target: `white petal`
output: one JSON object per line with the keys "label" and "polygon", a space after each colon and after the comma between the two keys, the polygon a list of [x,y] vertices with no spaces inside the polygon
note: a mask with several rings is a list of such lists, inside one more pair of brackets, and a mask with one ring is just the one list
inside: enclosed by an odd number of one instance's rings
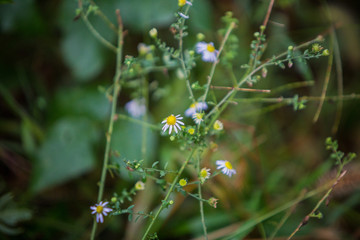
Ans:
{"label": "white petal", "polygon": [[167,119],[166,119],[161,122],[162,124],[167,122]]}
{"label": "white petal", "polygon": [[197,53],[201,53],[205,51],[206,51],[207,47],[207,43],[203,42],[199,42],[197,43],[195,49],[196,47],[196,51]]}
{"label": "white petal", "polygon": [[178,133],[178,128],[177,130],[176,124],[174,127],[175,133]]}
{"label": "white petal", "polygon": [[92,210],[96,210],[96,207],[95,206],[91,206],[90,209]]}
{"label": "white petal", "polygon": [[169,134],[171,134],[173,126],[174,125],[170,125],[169,132]]}
{"label": "white petal", "polygon": [[184,125],[184,123],[180,121],[177,121],[178,124],[183,125]]}

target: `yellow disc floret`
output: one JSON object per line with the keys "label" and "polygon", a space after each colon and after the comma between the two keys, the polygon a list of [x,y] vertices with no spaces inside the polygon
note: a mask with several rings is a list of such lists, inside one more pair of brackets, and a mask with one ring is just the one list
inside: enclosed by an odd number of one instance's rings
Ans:
{"label": "yellow disc floret", "polygon": [[182,187],[186,185],[187,183],[186,179],[181,179],[179,182],[180,186],[182,186]]}
{"label": "yellow disc floret", "polygon": [[207,51],[210,52],[214,52],[215,51],[215,47],[211,44],[207,44]]}
{"label": "yellow disc floret", "polygon": [[202,178],[206,178],[208,175],[208,171],[207,173],[206,169],[202,169],[200,172],[200,177]]}
{"label": "yellow disc floret", "polygon": [[99,205],[96,207],[96,212],[98,213],[102,213],[103,211],[103,206]]}
{"label": "yellow disc floret", "polygon": [[226,168],[231,170],[232,168],[233,170],[232,164],[228,161],[226,161],[225,164]]}
{"label": "yellow disc floret", "polygon": [[181,7],[185,5],[186,4],[186,0],[178,0],[178,6]]}
{"label": "yellow disc floret", "polygon": [[194,128],[190,128],[188,131],[189,134],[192,135],[194,134],[195,130]]}
{"label": "yellow disc floret", "polygon": [[176,121],[176,117],[174,115],[170,115],[172,116],[167,117],[166,122],[168,125],[175,125]]}

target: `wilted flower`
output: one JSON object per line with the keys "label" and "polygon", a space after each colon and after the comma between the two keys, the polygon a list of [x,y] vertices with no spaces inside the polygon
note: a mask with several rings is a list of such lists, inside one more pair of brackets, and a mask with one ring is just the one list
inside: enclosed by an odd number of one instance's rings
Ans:
{"label": "wilted flower", "polygon": [[217,169],[221,169],[222,173],[229,176],[230,177],[233,175],[231,174],[236,174],[236,170],[232,168],[234,167],[232,165],[229,161],[225,160],[217,160],[216,163],[217,167],[218,165]]}
{"label": "wilted flower", "polygon": [[198,42],[196,45],[196,52],[202,55],[202,60],[205,62],[213,62],[217,61],[217,58],[218,50],[216,50],[213,43],[212,42],[208,43],[201,41],[203,42]]}
{"label": "wilted flower", "polygon": [[170,135],[173,129],[174,129],[175,132],[178,133],[178,130],[181,130],[181,128],[178,124],[183,125],[185,124],[179,120],[183,119],[184,118],[179,115],[181,114],[174,116],[173,114],[169,116],[164,120],[163,119],[162,124],[165,124],[162,129],[164,133],[169,127],[169,133]]}
{"label": "wilted flower", "polygon": [[102,223],[103,223],[104,220],[103,215],[106,216],[107,216],[108,212],[114,211],[110,208],[108,208],[105,206],[109,203],[108,202],[104,202],[103,204],[102,200],[99,204],[95,204],[95,205],[90,207],[91,210],[93,210],[91,214],[96,214],[96,221]]}
{"label": "wilted flower", "polygon": [[212,196],[209,200],[208,198],[208,204],[213,207],[216,208],[217,206],[216,207],[217,203],[218,199],[217,199],[213,197]]}

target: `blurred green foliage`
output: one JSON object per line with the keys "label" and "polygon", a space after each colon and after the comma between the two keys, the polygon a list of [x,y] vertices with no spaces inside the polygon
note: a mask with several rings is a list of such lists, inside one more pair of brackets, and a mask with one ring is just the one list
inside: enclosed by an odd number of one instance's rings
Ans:
{"label": "blurred green foliage", "polygon": [[[22,0],[6,1],[0,1],[0,43],[1,47],[0,70],[0,138],[1,180],[19,201],[15,205],[9,193],[0,197],[0,231],[7,235],[19,233],[18,225],[23,225],[24,232],[19,236],[28,239],[46,239],[56,235],[60,239],[88,239],[91,219],[88,207],[95,202],[102,161],[110,104],[105,94],[97,89],[99,85],[111,88],[115,62],[115,56],[94,38],[81,20],[74,20],[78,1],[68,0],[48,1]],[[360,132],[358,104],[355,100],[344,103],[340,127],[337,133],[331,133],[336,107],[334,102],[326,102],[318,122],[311,123],[318,103],[306,103],[306,109],[294,112],[292,106],[271,103],[247,102],[230,105],[224,116],[225,134],[219,138],[217,151],[208,153],[203,161],[210,166],[217,159],[233,159],[239,174],[230,180],[218,176],[203,188],[205,197],[217,196],[220,204],[217,210],[205,205],[206,221],[209,232],[232,226],[231,231],[239,230],[237,236],[262,237],[270,234],[283,215],[275,215],[260,226],[252,225],[255,218],[285,204],[298,196],[302,189],[313,189],[320,183],[330,179],[333,162],[329,160],[323,142],[328,135],[336,137],[344,152],[360,149]],[[191,48],[196,44],[196,33],[203,32],[207,41],[213,41],[217,47],[220,41],[217,31],[221,26],[220,18],[231,9],[240,22],[234,32],[238,38],[239,55],[234,59],[235,73],[239,75],[245,71],[239,67],[248,61],[253,34],[262,23],[269,1],[216,1],[196,0],[190,11],[189,33],[184,46]],[[322,1],[278,0],[275,5],[266,34],[269,40],[264,54],[265,58],[286,50],[288,46],[302,43],[328,31],[330,23]],[[115,9],[120,8],[127,32],[124,54],[138,56],[137,47],[140,42],[151,43],[147,31],[156,26],[163,40],[173,47],[178,46],[168,29],[177,9],[177,1],[163,0],[150,1],[146,0],[112,0],[98,2],[101,10],[115,23]],[[325,222],[314,220],[299,233],[305,236],[321,236],[320,227],[326,232],[335,234],[340,239],[355,239],[359,220],[358,162],[350,166],[353,171],[335,194],[328,209],[324,211]],[[331,1],[329,5],[339,42],[344,76],[344,93],[348,94],[359,91],[359,24],[358,7],[351,1]],[[270,68],[266,78],[254,86],[260,89],[276,89],[290,83],[305,81],[315,81],[314,87],[288,88],[270,93],[239,93],[238,98],[320,95],[327,64],[326,58],[304,63],[295,62],[291,69]],[[149,120],[156,125],[171,112],[183,112],[190,104],[183,81],[174,70],[152,73],[147,77],[151,87]],[[180,205],[165,211],[158,226],[169,230],[159,233],[160,239],[187,239],[202,235],[197,203],[192,199],[183,200],[180,196],[175,199]],[[114,162],[121,164],[124,159],[142,159],[141,144],[143,131],[140,125],[119,119],[114,126],[112,150],[121,153],[118,157],[112,155]],[[177,150],[175,143],[148,128],[146,132],[147,165],[157,161],[173,170],[185,153]],[[139,234],[135,229],[142,226],[143,222],[125,224],[127,220],[120,217],[111,219],[109,230],[100,233],[101,238],[108,239]],[[319,196],[300,205],[276,236],[287,236],[311,209]],[[125,169],[119,173],[120,179],[109,177],[108,189],[116,192],[132,187],[138,175],[128,175]],[[115,43],[115,33],[93,12],[88,19],[108,41]],[[192,76],[193,82],[205,83],[211,65],[199,62]],[[159,195],[150,187],[136,200],[149,199],[141,205],[144,209],[156,206]],[[214,85],[231,85],[231,77],[226,67],[216,69]],[[133,90],[128,88],[120,94],[119,112],[124,113],[123,106],[132,96]],[[336,95],[338,87],[334,72],[327,95]],[[218,91],[210,94],[220,97],[226,93]],[[326,36],[323,44],[326,48],[330,39]],[[187,176],[190,180],[193,174],[188,171]],[[20,222],[33,218],[24,225]],[[110,199],[112,191],[105,195]]]}

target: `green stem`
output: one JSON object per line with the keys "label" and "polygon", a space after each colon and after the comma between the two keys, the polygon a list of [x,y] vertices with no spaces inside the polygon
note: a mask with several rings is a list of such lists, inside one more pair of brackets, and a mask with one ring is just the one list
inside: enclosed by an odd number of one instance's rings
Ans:
{"label": "green stem", "polygon": [[202,101],[205,102],[209,91],[212,80],[214,75],[215,69],[219,61],[218,60],[222,51],[229,36],[231,32],[236,26],[235,22],[231,22],[224,37],[224,38],[218,51],[218,53],[216,57],[217,59],[217,61],[213,62],[208,79],[205,92],[203,96],[203,97]]}
{"label": "green stem", "polygon": [[142,126],[150,128],[154,130],[161,130],[161,127],[157,126],[159,125],[155,125],[150,123],[145,122],[141,120],[130,117],[124,114],[119,114],[115,115],[120,119],[123,119],[128,121],[133,122],[137,124],[142,125]]}
{"label": "green stem", "polygon": [[117,53],[118,49],[112,44],[103,37],[101,35],[93,26],[90,22],[87,17],[84,13],[81,13],[83,20],[86,25],[91,32],[103,45],[116,53]]}
{"label": "green stem", "polygon": [[159,209],[152,220],[151,221],[147,229],[142,238],[142,240],[145,240],[148,234],[156,220],[163,209],[165,205],[164,203],[166,203],[172,192],[174,188],[177,183],[180,176],[184,170],[188,163],[192,157],[192,156],[197,149],[198,148],[193,148],[193,149],[181,167],[178,173],[172,183]]}
{"label": "green stem", "polygon": [[[205,221],[203,205],[203,201],[199,201],[200,209],[201,219],[204,235],[205,239],[208,240],[207,231],[207,229]],[[201,181],[199,181],[198,186],[198,194],[200,199],[202,199]],[[198,175],[200,171],[200,156],[199,156],[198,155],[197,162],[197,166],[196,168],[197,170]],[[200,155],[200,152],[199,154]]]}
{"label": "green stem", "polygon": [[[118,47],[116,50],[117,55],[116,60],[116,71],[113,82],[114,82],[111,113],[110,117],[108,130],[106,136],[106,144],[104,156],[102,172],[100,182],[100,184],[97,201],[99,202],[102,200],[104,189],[106,178],[107,168],[109,159],[110,151],[111,139],[112,135],[116,109],[117,104],[117,100],[121,89],[120,83],[121,71],[122,56],[123,36],[123,29],[122,25],[119,25],[118,36]],[[91,235],[91,240],[95,238],[96,229],[97,227],[97,223],[95,219],[94,220],[93,227]]]}

